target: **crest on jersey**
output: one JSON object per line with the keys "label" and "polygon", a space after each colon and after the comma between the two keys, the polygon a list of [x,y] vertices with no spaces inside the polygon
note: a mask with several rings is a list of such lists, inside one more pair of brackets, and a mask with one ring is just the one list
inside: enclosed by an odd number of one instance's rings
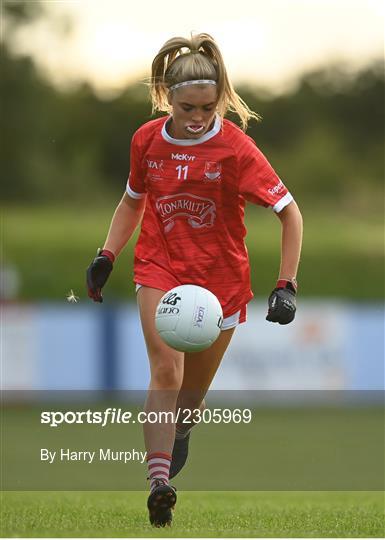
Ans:
{"label": "crest on jersey", "polygon": [[216,206],[214,201],[210,199],[194,195],[190,193],[178,193],[178,194],[161,197],[156,201],[156,207],[163,224],[165,233],[170,231],[175,225],[177,220],[185,220],[193,228],[200,228],[213,226],[216,216]]}
{"label": "crest on jersey", "polygon": [[202,179],[206,182],[220,182],[221,178],[221,163],[216,161],[206,161],[205,164],[204,175],[204,179]]}

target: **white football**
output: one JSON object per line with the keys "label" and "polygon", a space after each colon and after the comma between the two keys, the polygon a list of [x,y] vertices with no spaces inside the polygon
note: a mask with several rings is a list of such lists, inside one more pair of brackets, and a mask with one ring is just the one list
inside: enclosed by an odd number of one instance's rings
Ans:
{"label": "white football", "polygon": [[201,351],[211,346],[219,336],[223,319],[223,314],[221,306],[216,296],[208,290],[202,287],[194,285],[181,285],[170,290],[162,297],[156,309],[155,322],[157,330],[164,342],[171,347],[181,352],[196,352]]}

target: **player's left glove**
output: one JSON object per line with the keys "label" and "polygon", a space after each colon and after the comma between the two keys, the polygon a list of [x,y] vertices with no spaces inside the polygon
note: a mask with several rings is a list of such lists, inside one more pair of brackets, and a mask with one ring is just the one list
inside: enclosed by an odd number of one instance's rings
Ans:
{"label": "player's left glove", "polygon": [[277,285],[270,295],[268,301],[268,313],[265,320],[272,322],[277,322],[282,325],[288,324],[294,320],[296,311],[296,280],[289,281],[287,280],[278,280]]}
{"label": "player's left glove", "polygon": [[88,296],[96,302],[103,302],[103,297],[101,291],[107,280],[113,268],[113,264],[115,257],[113,253],[107,250],[102,250],[98,248],[97,255],[87,269],[86,278],[87,278]]}

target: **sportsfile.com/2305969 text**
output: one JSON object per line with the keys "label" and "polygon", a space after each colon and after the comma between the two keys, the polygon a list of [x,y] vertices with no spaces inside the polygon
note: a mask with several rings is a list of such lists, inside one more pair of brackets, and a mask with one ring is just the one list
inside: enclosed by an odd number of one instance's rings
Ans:
{"label": "sportsfile.com/2305969 text", "polygon": [[156,424],[167,424],[171,423],[178,424],[202,423],[207,424],[212,423],[217,424],[224,423],[247,424],[252,421],[252,411],[247,408],[207,408],[203,410],[195,409],[177,408],[175,412],[171,411],[136,411],[134,412],[120,408],[109,407],[101,411],[96,411],[89,409],[85,411],[74,410],[62,411],[42,411],[40,417],[40,423],[53,427],[57,427],[63,424],[95,424],[101,427],[113,424],[143,424],[147,423]]}

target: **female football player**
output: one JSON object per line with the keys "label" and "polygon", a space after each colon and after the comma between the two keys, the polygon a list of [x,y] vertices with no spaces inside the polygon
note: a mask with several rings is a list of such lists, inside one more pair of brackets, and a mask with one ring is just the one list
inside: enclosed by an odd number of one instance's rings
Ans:
{"label": "female football player", "polygon": [[[151,89],[153,111],[163,111],[170,114],[146,123],[136,131],[131,142],[130,172],[125,193],[115,211],[104,246],[87,270],[88,295],[96,302],[102,302],[101,291],[113,267],[115,260],[141,221],[141,231],[135,250],[134,273],[140,317],[150,364],[151,377],[145,411],[175,411],[179,409],[204,409],[204,399],[237,325],[246,320],[246,307],[251,298],[249,261],[245,244],[244,212],[246,201],[272,208],[282,224],[281,264],[277,283],[269,298],[267,320],[285,325],[294,319],[296,307],[296,279],[302,236],[302,219],[295,201],[253,140],[234,124],[223,117],[229,110],[238,114],[244,131],[251,118],[258,119],[258,115],[249,109],[233,89],[217,44],[208,34],[199,34],[187,39],[176,37],[166,42],[155,57],[152,64]],[[208,350],[196,353],[182,353],[167,347],[156,331],[154,319],[157,304],[166,291],[180,284],[194,284],[207,288],[217,296],[222,306],[224,318],[220,336]],[[171,523],[176,494],[169,482],[182,468],[186,460],[192,422],[176,424],[145,424],[144,429],[150,484],[148,503],[150,522],[157,527]]]}

